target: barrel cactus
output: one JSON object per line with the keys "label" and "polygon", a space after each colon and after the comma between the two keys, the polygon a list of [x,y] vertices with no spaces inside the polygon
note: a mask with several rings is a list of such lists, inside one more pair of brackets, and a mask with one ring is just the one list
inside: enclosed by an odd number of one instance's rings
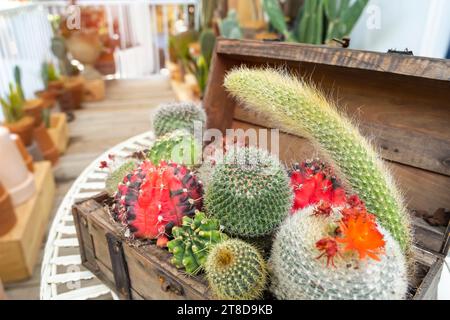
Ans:
{"label": "barrel cactus", "polygon": [[205,266],[207,279],[213,292],[217,298],[231,300],[249,300],[261,298],[267,283],[267,274],[266,263],[257,249],[251,245],[239,239],[230,239],[215,245],[209,254]]}
{"label": "barrel cactus", "polygon": [[118,185],[123,182],[124,178],[135,169],[136,165],[136,161],[134,160],[129,160],[121,165],[116,169],[113,170],[109,173],[107,178],[105,182],[106,191],[110,196],[114,196],[114,195],[118,189]]}
{"label": "barrel cactus", "polygon": [[206,262],[207,256],[211,248],[216,244],[228,238],[225,234],[220,231],[220,226],[217,220],[212,218],[207,218],[205,214],[201,212],[197,212],[193,218],[187,217],[183,217],[181,226],[172,228],[172,232],[174,239],[168,242],[168,250],[174,255],[171,261],[177,268],[184,268],[188,274],[196,274],[201,271]]}
{"label": "barrel cactus", "polygon": [[289,184],[287,173],[278,160],[267,152],[253,147],[235,148],[228,151],[224,157],[223,162],[219,163],[214,170],[205,195],[205,205],[207,212],[217,218],[227,233],[238,236],[247,237],[257,237],[269,234],[280,224],[289,213],[292,203],[292,190]]}
{"label": "barrel cactus", "polygon": [[194,135],[194,125],[196,121],[199,124],[201,129],[206,123],[206,115],[202,107],[190,102],[181,102],[179,103],[170,103],[161,105],[155,115],[153,123],[155,134],[159,137],[178,129],[184,129]]}
{"label": "barrel cactus", "polygon": [[355,205],[338,209],[325,203],[314,206],[310,206],[289,217],[283,224],[277,234],[273,246],[269,264],[272,280],[271,290],[278,299],[287,299],[291,300],[300,299],[363,300],[384,299],[388,300],[405,298],[407,288],[407,267],[405,259],[399,245],[384,228],[377,226],[374,216],[367,213],[361,202],[355,202]]}
{"label": "barrel cactus", "polygon": [[409,252],[411,245],[410,221],[403,200],[390,174],[368,140],[364,138],[350,121],[339,113],[334,105],[326,99],[324,95],[313,87],[293,77],[272,69],[256,69],[240,68],[229,73],[225,80],[225,87],[238,99],[251,109],[273,119],[285,131],[310,138],[330,159],[352,188],[365,202],[369,210],[377,216],[381,225],[390,232],[399,243],[404,252]]}
{"label": "barrel cactus", "polygon": [[119,185],[114,198],[114,204],[111,211],[114,219],[124,226],[134,238],[157,240],[157,245],[162,247],[166,246],[169,237],[174,226],[181,226],[183,216],[194,216],[195,212],[202,209],[202,187],[193,174],[184,166],[173,163],[160,162],[157,166],[146,160],[139,165],[137,169],[127,175]]}
{"label": "barrel cactus", "polygon": [[148,152],[147,157],[152,163],[157,164],[161,161],[170,161],[188,166],[193,166],[201,162],[202,152],[202,145],[190,134],[183,130],[176,130],[161,137],[155,141],[155,142]]}

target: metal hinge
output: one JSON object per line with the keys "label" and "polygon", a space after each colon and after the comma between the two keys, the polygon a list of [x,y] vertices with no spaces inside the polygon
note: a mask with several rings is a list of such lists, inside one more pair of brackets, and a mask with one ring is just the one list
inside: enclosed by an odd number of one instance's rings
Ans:
{"label": "metal hinge", "polygon": [[123,249],[122,241],[113,234],[111,233],[107,233],[106,236],[111,262],[114,279],[116,288],[116,292],[124,299],[131,300],[131,290],[130,281],[127,264]]}

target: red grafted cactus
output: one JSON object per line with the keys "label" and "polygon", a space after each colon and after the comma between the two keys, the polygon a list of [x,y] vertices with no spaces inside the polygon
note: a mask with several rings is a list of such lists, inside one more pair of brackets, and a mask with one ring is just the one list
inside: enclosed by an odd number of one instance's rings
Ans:
{"label": "red grafted cactus", "polygon": [[340,206],[346,204],[346,198],[345,191],[340,182],[334,174],[331,168],[324,163],[318,160],[313,160],[309,161],[306,161],[301,164],[296,164],[290,172],[290,182],[294,192],[294,201],[291,213],[293,213],[300,209],[316,204],[322,201],[326,202],[334,206]]}
{"label": "red grafted cactus", "polygon": [[166,246],[172,227],[181,225],[183,216],[194,216],[196,210],[202,210],[202,185],[188,168],[174,163],[161,162],[157,167],[149,161],[145,161],[135,170],[126,176],[119,186],[115,196],[115,204],[112,211],[114,218],[128,228],[130,232],[134,237],[142,239],[157,239],[157,245],[162,247]]}

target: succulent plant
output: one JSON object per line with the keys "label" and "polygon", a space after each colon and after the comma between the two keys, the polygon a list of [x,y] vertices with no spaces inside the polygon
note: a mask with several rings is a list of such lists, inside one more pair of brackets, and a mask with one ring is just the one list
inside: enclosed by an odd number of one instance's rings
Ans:
{"label": "succulent plant", "polygon": [[343,214],[338,209],[322,205],[322,207],[310,206],[289,217],[280,228],[274,241],[269,266],[272,281],[271,290],[278,299],[306,299],[319,300],[323,299],[340,300],[371,300],[378,299],[389,300],[405,298],[407,287],[407,267],[405,258],[398,244],[385,229],[378,227],[374,221],[375,217],[365,213],[363,208],[347,208],[347,213]]}
{"label": "succulent plant", "polygon": [[189,133],[183,130],[176,130],[161,137],[155,141],[155,142],[148,152],[147,157],[152,163],[157,164],[164,160],[166,161],[170,161],[188,166],[193,166],[200,163],[202,155],[202,147],[198,141]]}
{"label": "succulent plant", "polygon": [[24,111],[24,101],[22,98],[21,90],[17,84],[9,83],[9,92],[5,99],[0,97],[0,103],[1,103],[4,116],[7,123],[13,123],[18,121],[23,118],[25,114]]}
{"label": "succulent plant", "polygon": [[225,87],[238,99],[254,111],[262,113],[277,122],[280,128],[297,135],[308,137],[331,159],[337,170],[342,173],[343,177],[366,204],[367,208],[378,217],[379,222],[397,240],[404,251],[409,251],[411,244],[410,224],[408,214],[398,190],[390,174],[370,143],[362,136],[354,125],[337,111],[335,106],[313,87],[293,77],[272,69],[256,69],[240,68],[228,74],[225,80]]}
{"label": "succulent plant", "polygon": [[124,178],[129,174],[135,170],[137,164],[135,160],[129,160],[121,165],[117,168],[111,172],[109,174],[105,182],[106,191],[110,196],[114,196],[114,195],[118,189],[118,185],[123,182]]}
{"label": "succulent plant", "polygon": [[293,212],[311,205],[324,201],[336,206],[344,204],[346,200],[346,194],[341,182],[335,175],[332,169],[324,163],[317,159],[306,161],[300,164],[295,164],[289,174],[291,183],[294,193],[294,201],[292,211]]}
{"label": "succulent plant", "polygon": [[205,195],[205,205],[208,213],[217,218],[227,233],[238,236],[249,237],[257,237],[269,234],[279,225],[288,214],[292,204],[292,193],[287,174],[277,158],[265,151],[251,147],[246,148],[233,148],[227,152],[222,162],[217,165],[214,171]]}
{"label": "succulent plant", "polygon": [[184,166],[173,163],[162,162],[157,166],[146,160],[139,165],[137,169],[127,175],[119,186],[114,198],[114,204],[111,211],[113,218],[127,228],[131,235],[140,239],[157,239],[157,245],[162,247],[166,246],[172,227],[181,225],[183,216],[194,216],[195,212],[202,209],[202,187],[193,174]]}
{"label": "succulent plant", "polygon": [[188,131],[192,134],[194,134],[194,126],[195,122],[199,122],[203,127],[206,122],[206,115],[202,107],[190,102],[184,102],[182,103],[174,103],[164,104],[160,106],[154,118],[153,125],[156,135],[159,137],[178,129],[184,129]]}
{"label": "succulent plant", "polygon": [[263,5],[264,9],[268,16],[271,24],[276,30],[284,36],[286,40],[291,42],[295,42],[296,40],[294,36],[288,29],[287,23],[278,1],[279,0],[263,0]]}
{"label": "succulent plant", "polygon": [[16,65],[14,68],[14,75],[15,83],[17,90],[17,91],[20,96],[22,100],[25,100],[25,97],[22,84],[22,78],[21,71],[20,67]]}
{"label": "succulent plant", "polygon": [[178,227],[174,227],[172,231],[174,239],[168,242],[168,246],[169,252],[173,253],[172,263],[179,268],[184,268],[188,274],[197,274],[204,266],[206,262],[207,256],[211,248],[218,243],[228,238],[225,234],[221,232],[219,223],[216,219],[208,218],[203,212],[197,212],[193,218],[185,216],[182,220],[182,225]]}
{"label": "succulent plant", "polygon": [[59,80],[60,78],[53,63],[44,61],[42,65],[41,70],[41,77],[44,84],[45,88],[49,88],[48,87],[49,82]]}
{"label": "succulent plant", "polygon": [[216,297],[220,299],[239,300],[249,300],[261,298],[267,282],[267,276],[266,263],[258,250],[251,245],[241,240],[235,239],[231,239],[222,242],[214,246],[208,255],[205,267],[207,278],[211,288]]}
{"label": "succulent plant", "polygon": [[219,27],[221,36],[225,38],[234,39],[241,39],[243,36],[242,31],[239,25],[238,19],[237,18],[237,14],[235,10],[232,9],[227,12],[227,17],[220,22]]}
{"label": "succulent plant", "polygon": [[216,37],[212,29],[204,29],[200,35],[200,39],[199,40],[200,42],[201,54],[204,58],[209,70],[209,68],[216,41]]}

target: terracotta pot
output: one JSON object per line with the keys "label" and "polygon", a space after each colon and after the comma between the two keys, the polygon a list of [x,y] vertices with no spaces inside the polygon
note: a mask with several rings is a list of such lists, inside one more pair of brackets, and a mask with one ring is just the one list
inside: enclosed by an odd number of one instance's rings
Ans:
{"label": "terracotta pot", "polygon": [[48,82],[48,86],[47,90],[49,91],[53,91],[58,92],[60,90],[64,88],[64,81],[62,80],[53,80],[55,81],[50,81]]}
{"label": "terracotta pot", "polygon": [[0,180],[10,195],[13,202],[14,206],[18,206],[33,196],[36,191],[35,183],[33,175],[28,170],[17,147],[11,138],[8,129],[4,127],[0,127],[0,149],[2,153],[0,160]]}
{"label": "terracotta pot", "polygon": [[25,146],[19,136],[15,134],[11,134],[11,139],[15,142],[18,149],[23,159],[24,160],[28,170],[31,172],[34,172],[33,159],[29,152],[27,150]]}
{"label": "terracotta pot", "polygon": [[33,118],[34,120],[34,126],[37,127],[42,123],[42,113],[44,101],[42,99],[38,98],[37,99],[27,100],[25,103],[24,108],[25,114]]}
{"label": "terracotta pot", "polygon": [[61,90],[48,90],[50,89],[46,90],[36,91],[35,94],[38,97],[43,101],[43,108],[50,108],[50,109],[54,107],[59,94],[59,91]]}
{"label": "terracotta pot", "polygon": [[59,159],[59,153],[53,141],[48,133],[47,129],[42,122],[42,124],[39,127],[35,128],[33,133],[37,144],[45,159],[49,161],[54,165],[56,164]]}
{"label": "terracotta pot", "polygon": [[[12,201],[7,191],[0,182],[0,236],[4,235],[8,232],[13,228],[17,221]],[[2,288],[0,282],[0,297]]]}
{"label": "terracotta pot", "polygon": [[64,88],[60,92],[59,96],[58,101],[60,105],[61,111],[68,113],[72,112],[72,111],[77,109],[81,109],[81,104],[83,96],[83,79],[80,77],[72,77],[67,79],[64,83]]}
{"label": "terracotta pot", "polygon": [[10,132],[19,135],[22,140],[26,146],[28,146],[32,144],[33,140],[33,134],[34,120],[32,117],[28,116],[24,116],[22,119],[14,123],[4,123],[3,125],[7,128],[8,128]]}

